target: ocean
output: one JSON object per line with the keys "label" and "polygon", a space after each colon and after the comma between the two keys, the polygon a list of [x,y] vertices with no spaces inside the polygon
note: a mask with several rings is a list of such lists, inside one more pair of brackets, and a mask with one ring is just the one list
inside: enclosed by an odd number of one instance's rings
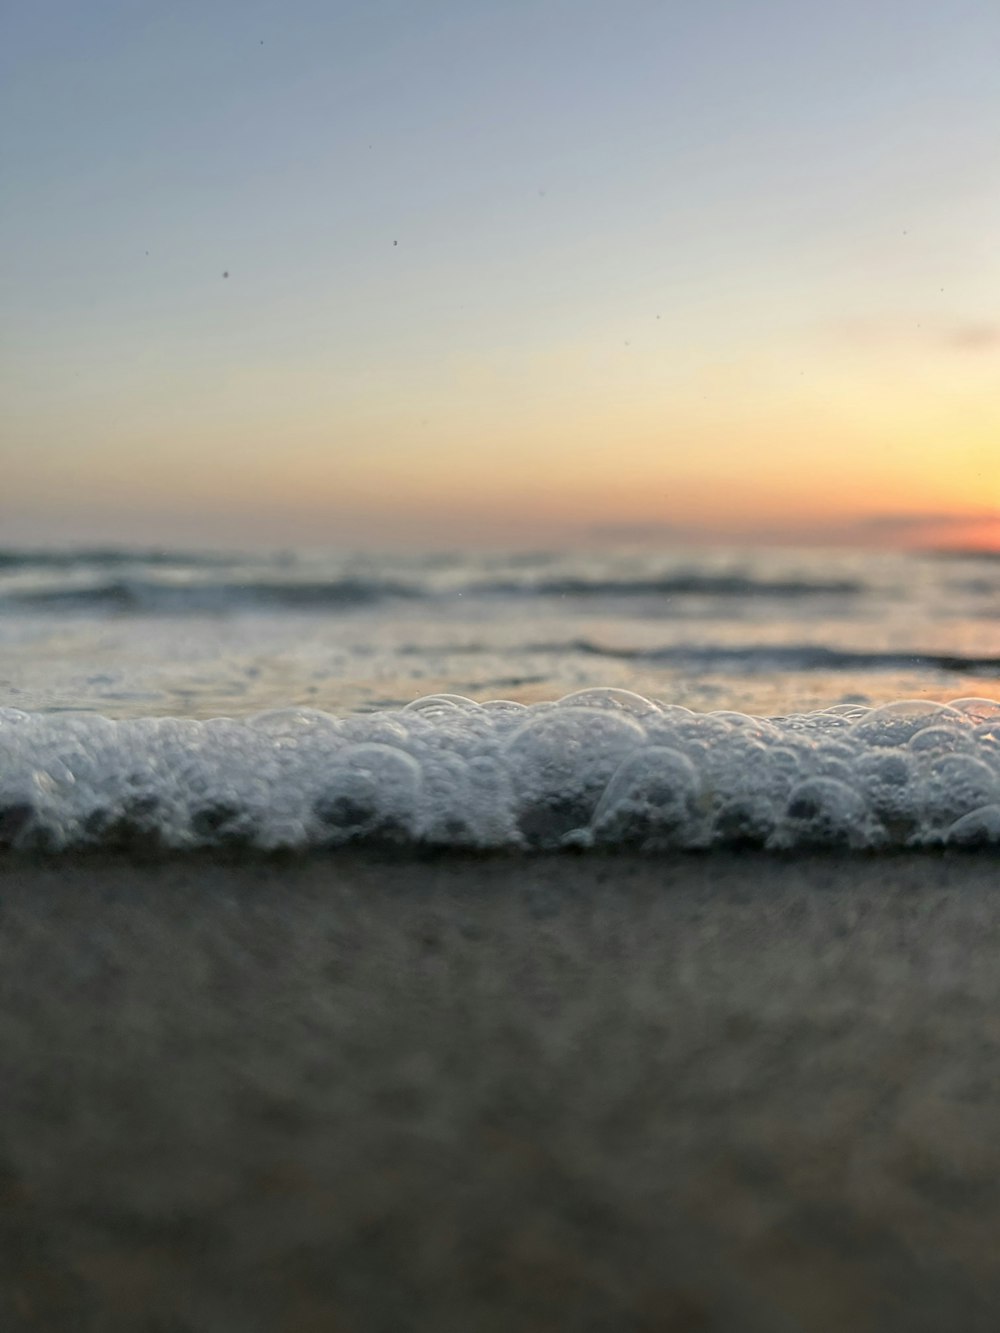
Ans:
{"label": "ocean", "polygon": [[720,1333],[993,1331],[1000,1302],[998,1172],[1000,849],[1000,564],[984,557],[784,553],[551,553],[415,557],[5,552],[0,557],[0,1194],[0,1327],[258,1333],[278,1328],[389,1331],[715,1329]]}
{"label": "ocean", "polygon": [[358,555],[291,551],[257,555],[115,550],[0,550],[0,846],[54,851],[85,847],[312,849],[364,842],[521,849],[605,846],[704,849],[719,846],[892,848],[1000,843],[1000,563],[990,554],[878,554],[838,551],[620,551]]}

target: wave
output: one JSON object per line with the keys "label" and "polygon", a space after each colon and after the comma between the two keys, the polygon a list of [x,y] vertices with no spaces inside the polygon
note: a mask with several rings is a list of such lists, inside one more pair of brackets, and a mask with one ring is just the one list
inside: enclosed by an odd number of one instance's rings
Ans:
{"label": "wave", "polygon": [[798,598],[816,596],[854,596],[865,592],[865,585],[857,580],[760,579],[736,574],[705,574],[691,572],[661,577],[632,579],[565,577],[536,580],[510,580],[481,583],[473,586],[472,591],[513,595],[592,597],[606,596],[629,597],[657,596],[754,597]]}
{"label": "wave", "polygon": [[211,849],[258,853],[323,851],[353,843],[519,850],[609,847],[700,850],[735,846],[787,851],[821,847],[874,851],[907,848],[1000,846],[1000,702],[969,698],[945,704],[909,700],[877,708],[843,705],[817,712],[764,719],[732,712],[698,713],[616,689],[589,689],[554,702],[528,706],[505,701],[478,704],[458,696],[430,696],[397,711],[342,717],[301,709],[276,710],[246,719],[113,721],[87,713],[41,714],[0,708],[0,846],[12,851],[54,853],[90,848],[123,849],[147,855]]}
{"label": "wave", "polygon": [[841,671],[936,670],[972,674],[1000,674],[1000,657],[926,652],[875,652],[835,649],[819,645],[752,645],[748,646],[674,645],[648,649],[613,648],[588,640],[574,640],[567,643],[534,644],[530,650],[541,652],[572,652],[630,661],[670,664],[703,669],[750,671]]}
{"label": "wave", "polygon": [[116,579],[85,587],[61,587],[12,591],[0,597],[0,606],[41,611],[104,611],[139,614],[220,613],[232,610],[262,609],[275,610],[341,609],[369,605],[390,598],[409,598],[421,595],[421,589],[395,580],[337,579],[338,580],[173,583],[139,579]]}
{"label": "wave", "polygon": [[75,569],[82,567],[101,568],[118,568],[123,566],[216,567],[231,564],[234,558],[222,554],[185,551],[147,550],[130,550],[118,548],[86,548],[42,549],[0,548],[0,571]]}
{"label": "wave", "polygon": [[0,594],[0,608],[57,612],[107,611],[138,614],[195,613],[260,608],[276,611],[351,607],[372,604],[391,598],[506,596],[528,600],[543,597],[597,598],[602,597],[633,598],[647,597],[782,598],[859,594],[863,585],[853,582],[763,581],[745,577],[698,575],[636,580],[566,578],[539,580],[469,581],[437,585],[430,580],[354,576],[308,579],[255,578],[245,576],[212,580],[201,577],[181,582],[163,576],[147,578],[135,573],[82,584],[78,582],[9,588]]}

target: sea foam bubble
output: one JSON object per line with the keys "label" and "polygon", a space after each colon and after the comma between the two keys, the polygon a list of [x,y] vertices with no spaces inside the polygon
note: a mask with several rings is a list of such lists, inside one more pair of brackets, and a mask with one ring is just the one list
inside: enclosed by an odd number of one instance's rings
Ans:
{"label": "sea foam bubble", "polygon": [[871,849],[1000,846],[1000,703],[989,700],[907,701],[871,708],[846,703],[821,711],[761,719],[733,712],[699,713],[617,689],[587,689],[550,703],[526,705],[500,700],[480,704],[454,694],[425,697],[398,711],[338,716],[292,707],[247,718],[110,720],[89,712],[29,713],[0,708],[0,847],[30,852],[112,847],[159,852],[214,848],[308,851],[366,842],[496,849],[630,847],[648,851],[723,847]]}

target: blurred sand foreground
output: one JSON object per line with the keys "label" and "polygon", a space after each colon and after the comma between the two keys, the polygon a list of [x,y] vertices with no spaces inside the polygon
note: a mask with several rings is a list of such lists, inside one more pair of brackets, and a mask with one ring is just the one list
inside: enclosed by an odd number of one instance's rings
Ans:
{"label": "blurred sand foreground", "polygon": [[991,1330],[1000,1328],[1000,857],[772,858],[761,855],[645,859],[619,854],[518,858],[339,854],[330,860],[226,866],[198,859],[145,866],[103,859],[0,864],[0,1330],[169,1333],[534,1333],[549,1330],[694,1333]]}

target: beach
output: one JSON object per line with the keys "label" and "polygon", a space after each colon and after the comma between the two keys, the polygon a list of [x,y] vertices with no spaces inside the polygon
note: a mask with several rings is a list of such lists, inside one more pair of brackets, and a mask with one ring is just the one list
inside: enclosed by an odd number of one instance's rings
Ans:
{"label": "beach", "polygon": [[7,347],[0,471],[0,1333],[1000,1333],[1000,273],[996,261],[999,4],[361,4],[80,4],[16,5],[4,32]]}
{"label": "beach", "polygon": [[105,854],[0,860],[0,1325],[6,1330],[155,1330],[173,1333],[338,1330],[733,1330],[994,1330],[1000,1301],[1000,967],[1000,858],[988,852],[881,855],[476,855],[342,850],[329,857],[135,860]]}

